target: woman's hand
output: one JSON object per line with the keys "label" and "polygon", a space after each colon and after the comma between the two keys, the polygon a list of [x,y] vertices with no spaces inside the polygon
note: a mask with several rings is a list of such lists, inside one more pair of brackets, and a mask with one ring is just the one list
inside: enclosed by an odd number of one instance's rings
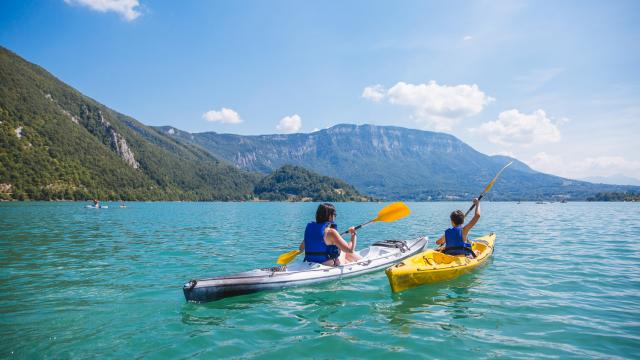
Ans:
{"label": "woman's hand", "polygon": [[473,200],[473,204],[477,206],[479,204],[480,200],[478,198],[474,198]]}
{"label": "woman's hand", "polygon": [[356,232],[355,227],[350,227],[348,230],[348,232],[352,235],[356,235]]}

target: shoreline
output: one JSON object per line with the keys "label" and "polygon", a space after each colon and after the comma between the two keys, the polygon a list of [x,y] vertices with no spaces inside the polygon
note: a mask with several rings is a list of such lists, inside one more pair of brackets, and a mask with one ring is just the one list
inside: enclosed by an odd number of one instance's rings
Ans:
{"label": "shoreline", "polygon": [[[338,203],[390,203],[398,201],[412,203],[448,203],[471,202],[473,199],[439,200],[418,200],[412,199],[396,200],[360,201],[305,200],[301,201],[280,200],[282,201],[266,200],[261,199],[259,200],[129,200],[125,201],[119,200],[100,200],[101,203],[159,203],[163,202],[172,203],[319,203],[323,202]],[[604,203],[615,202],[619,203],[636,202],[640,202],[640,200],[591,200],[583,199],[562,201],[530,199],[528,200],[490,200],[484,199],[483,202],[500,203],[515,203],[520,204],[531,203],[539,205],[544,205],[556,203],[562,204],[567,203]],[[25,203],[46,202],[81,203],[88,203],[93,200],[73,200],[63,199],[35,200],[29,199],[25,200],[11,199],[0,199],[0,203]]]}

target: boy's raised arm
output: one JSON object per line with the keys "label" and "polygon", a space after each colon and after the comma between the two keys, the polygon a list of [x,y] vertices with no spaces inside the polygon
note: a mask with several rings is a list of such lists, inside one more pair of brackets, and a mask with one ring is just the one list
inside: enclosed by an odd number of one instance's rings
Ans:
{"label": "boy's raised arm", "polygon": [[465,238],[468,233],[478,221],[480,218],[480,201],[476,198],[474,198],[473,202],[475,205],[475,210],[473,218],[463,228],[463,234]]}

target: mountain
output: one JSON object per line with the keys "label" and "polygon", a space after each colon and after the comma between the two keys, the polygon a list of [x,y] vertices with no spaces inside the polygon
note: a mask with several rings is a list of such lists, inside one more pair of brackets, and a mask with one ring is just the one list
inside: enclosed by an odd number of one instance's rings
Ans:
{"label": "mountain", "polygon": [[[289,180],[282,184],[275,178],[240,169],[219,159],[200,147],[176,139],[115,111],[82,94],[59,80],[42,68],[28,62],[5,48],[0,47],[0,200],[104,199],[141,200],[248,200],[260,195],[253,192],[255,185],[260,184],[260,192],[273,197],[289,197]],[[319,188],[323,192],[313,197],[322,200],[335,198],[334,189],[346,189],[345,199],[362,197],[356,190],[339,180],[324,178],[303,169],[296,168],[283,170],[291,178],[322,180],[326,185]]]}
{"label": "mountain", "polygon": [[[286,164],[301,166],[323,175],[339,178],[353,185],[363,193],[383,199],[430,200],[467,199],[478,194],[504,164],[515,159],[503,156],[487,156],[475,150],[457,138],[448,134],[389,126],[359,125],[343,124],[308,134],[270,135],[246,136],[211,132],[199,133],[188,133],[172,127],[161,127],[157,129],[183,143],[201,147],[215,156],[226,160],[240,168],[266,173]],[[497,200],[541,199],[564,198],[583,200],[597,192],[626,191],[637,189],[632,187],[593,184],[541,173],[516,160],[495,185],[488,197]]]}
{"label": "mountain", "polygon": [[341,180],[319,175],[300,167],[285,165],[264,178],[256,185],[255,190],[256,195],[261,199],[280,201],[288,200],[299,201],[369,201],[373,199],[360,195],[354,187]]}
{"label": "mountain", "polygon": [[587,177],[580,180],[587,181],[593,183],[610,184],[629,185],[640,186],[640,179],[635,178],[620,174],[609,176],[599,176]]}
{"label": "mountain", "polygon": [[[362,196],[345,184],[319,175],[342,179],[367,195],[383,199],[403,199],[412,200],[467,199],[477,194],[510,158],[481,154],[452,135],[397,127],[364,125],[339,125],[309,134],[247,136],[212,133],[191,134],[171,127],[150,127],[115,111],[78,92],[38,66],[30,63],[0,46],[0,199],[87,199],[92,198],[134,200],[246,200],[261,195],[270,198],[304,198],[316,192],[334,200],[339,188],[350,199]],[[597,193],[639,191],[638,187],[595,184],[540,173],[517,161],[502,176],[488,197],[494,199],[544,199],[556,197],[584,199]],[[272,177],[266,175],[286,165],[296,165],[277,171]],[[312,182],[322,182],[327,186],[311,187]]]}
{"label": "mountain", "polygon": [[4,48],[0,48],[0,182],[4,198],[27,199],[76,199],[99,198],[133,200],[137,199],[168,200],[237,200],[251,198],[254,184],[259,176],[237,168],[219,160],[201,148],[179,142],[127,116],[114,111],[84,95],[57,79],[42,68],[28,62]]}

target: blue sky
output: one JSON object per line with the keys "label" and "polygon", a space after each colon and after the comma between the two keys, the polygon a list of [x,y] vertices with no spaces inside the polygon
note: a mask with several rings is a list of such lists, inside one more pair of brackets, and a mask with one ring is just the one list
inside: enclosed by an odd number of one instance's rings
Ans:
{"label": "blue sky", "polygon": [[383,2],[371,1],[212,1],[79,0],[13,1],[0,1],[0,44],[42,67],[89,96],[148,125],[170,125],[192,132],[212,131],[245,134],[309,132],[341,123],[392,125],[451,133],[485,154],[509,154],[542,171],[574,178],[620,174],[640,178],[640,3],[636,1],[448,1]]}

